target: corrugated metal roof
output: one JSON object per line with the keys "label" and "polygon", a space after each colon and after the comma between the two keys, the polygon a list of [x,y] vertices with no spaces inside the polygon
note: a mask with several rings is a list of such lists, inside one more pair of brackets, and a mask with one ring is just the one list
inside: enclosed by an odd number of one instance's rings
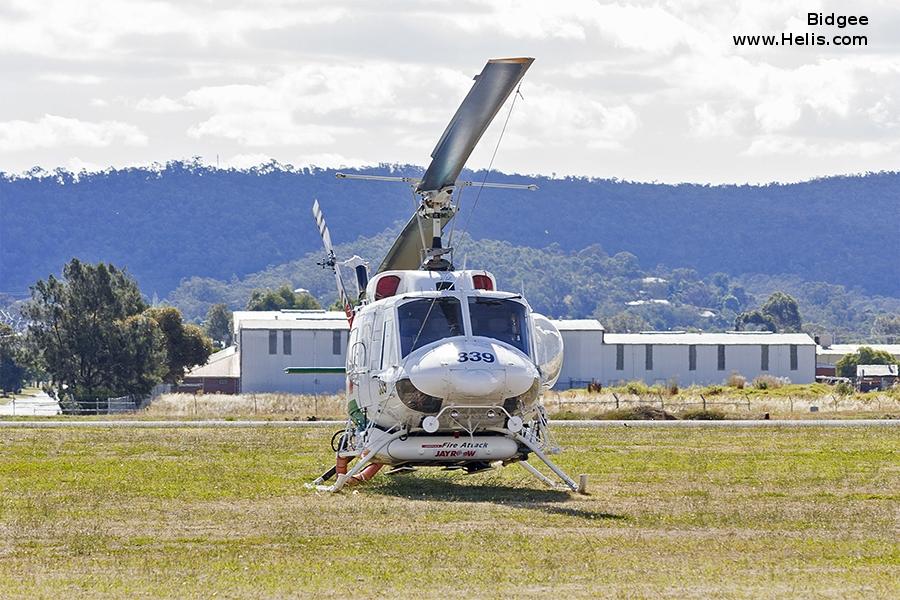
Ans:
{"label": "corrugated metal roof", "polygon": [[185,377],[207,377],[211,378],[238,377],[240,376],[239,370],[240,366],[239,356],[236,346],[231,346],[210,355],[208,362],[204,365],[196,367],[187,373]]}
{"label": "corrugated metal roof", "polygon": [[346,317],[342,311],[310,310],[284,310],[280,311],[233,311],[233,322],[235,331],[237,331],[244,321],[273,320],[281,321],[312,320],[325,320],[342,319],[346,320]]}
{"label": "corrugated metal roof", "polygon": [[826,348],[817,347],[817,355],[834,356],[841,356],[858,352],[859,348],[865,346],[877,350],[885,351],[896,356],[900,356],[900,345],[896,344],[834,344]]}
{"label": "corrugated metal roof", "polygon": [[595,319],[566,319],[562,320],[552,320],[552,323],[561,331],[604,331],[603,327],[599,321]]}
{"label": "corrugated metal roof", "polygon": [[898,365],[857,365],[856,372],[857,377],[883,377],[898,376]]}
{"label": "corrugated metal roof", "polygon": [[606,344],[700,345],[813,345],[813,339],[806,334],[798,333],[734,332],[709,333],[665,332],[644,332],[623,334],[607,333],[603,336]]}
{"label": "corrugated metal roof", "polygon": [[349,325],[345,316],[341,319],[293,320],[272,319],[266,320],[246,320],[241,323],[241,329],[252,330],[268,329],[275,330],[349,330]]}

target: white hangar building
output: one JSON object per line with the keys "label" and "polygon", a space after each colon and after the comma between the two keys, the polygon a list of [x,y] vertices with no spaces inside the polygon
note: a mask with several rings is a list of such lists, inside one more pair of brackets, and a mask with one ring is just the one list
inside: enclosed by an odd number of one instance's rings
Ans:
{"label": "white hangar building", "polygon": [[[565,362],[556,388],[584,387],[593,380],[606,386],[637,379],[651,385],[675,380],[680,386],[721,384],[734,372],[751,380],[763,374],[786,378],[795,383],[810,383],[815,380],[816,344],[808,335],[759,332],[694,333],[676,332],[650,332],[630,334],[606,333],[597,319],[553,320],[564,339]],[[282,311],[236,311],[233,316],[241,392],[335,393],[344,389],[344,376],[328,370],[342,368],[345,362],[349,329],[345,315],[339,311],[309,310],[286,310]],[[300,374],[285,374],[286,367],[305,367],[311,372]]]}
{"label": "white hangar building", "polygon": [[[346,316],[341,311],[309,310],[284,310],[280,311],[237,311],[233,313],[234,338],[238,348],[241,392],[283,392],[312,394],[337,392],[344,389],[345,379],[343,374],[327,373],[328,369],[344,368],[349,330]],[[290,367],[309,367],[313,372],[302,374],[285,374],[284,369]]]}
{"label": "white hangar building", "polygon": [[650,384],[674,381],[683,386],[721,384],[733,373],[738,373],[750,381],[763,374],[788,379],[793,383],[811,383],[815,381],[816,345],[811,337],[803,333],[737,332],[711,333],[662,332],[646,332],[633,334],[605,334],[599,368],[603,384],[608,385],[623,381],[640,380]]}

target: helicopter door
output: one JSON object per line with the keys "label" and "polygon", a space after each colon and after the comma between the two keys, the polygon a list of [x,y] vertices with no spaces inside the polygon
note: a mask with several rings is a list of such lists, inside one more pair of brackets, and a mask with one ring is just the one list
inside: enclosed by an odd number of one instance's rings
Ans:
{"label": "helicopter door", "polygon": [[396,347],[397,343],[395,331],[395,322],[392,316],[388,316],[384,322],[384,327],[382,347],[381,369],[387,370],[398,366],[399,361],[397,355],[397,351]]}
{"label": "helicopter door", "polygon": [[367,323],[362,335],[368,339],[368,365],[367,373],[360,379],[360,391],[364,402],[369,406],[377,404],[385,392],[385,383],[380,379],[383,336],[383,324],[384,310],[378,310],[371,321]]}

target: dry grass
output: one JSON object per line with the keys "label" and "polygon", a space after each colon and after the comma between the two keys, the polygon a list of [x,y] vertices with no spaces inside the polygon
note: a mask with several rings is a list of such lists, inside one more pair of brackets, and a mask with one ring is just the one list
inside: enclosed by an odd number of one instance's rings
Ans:
{"label": "dry grass", "polygon": [[284,418],[305,420],[310,418],[323,419],[346,419],[346,402],[342,395],[307,395],[263,393],[236,395],[210,394],[165,394],[153,400],[149,406],[138,414],[142,416],[156,418],[196,418],[200,419],[241,418]]}
{"label": "dry grass", "polygon": [[499,597],[503,596],[650,597],[898,597],[900,557],[900,442],[894,429],[767,429],[739,430],[561,429],[556,432],[566,450],[559,460],[567,471],[590,474],[593,495],[585,497],[545,489],[518,468],[471,476],[433,471],[391,478],[381,475],[371,484],[337,496],[309,492],[301,486],[329,464],[328,431],[318,429],[98,430],[9,430],[0,443],[0,597],[92,598],[291,597]]}
{"label": "dry grass", "polygon": [[857,418],[900,418],[900,394],[877,393],[842,396],[834,394],[766,394],[758,390],[736,393],[727,389],[713,394],[701,393],[695,389],[687,388],[682,390],[675,396],[651,392],[646,393],[606,392],[599,394],[590,394],[577,390],[549,393],[544,396],[544,403],[551,418],[579,419],[600,417],[618,410],[631,409],[640,406],[650,406],[670,412],[678,416],[686,412],[700,410],[714,410],[725,413],[728,418],[738,419],[759,418],[767,413],[774,419]]}

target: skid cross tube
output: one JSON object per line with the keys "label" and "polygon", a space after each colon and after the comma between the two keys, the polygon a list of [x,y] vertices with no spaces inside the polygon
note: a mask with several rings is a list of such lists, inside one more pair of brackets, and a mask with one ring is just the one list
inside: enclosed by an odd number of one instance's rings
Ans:
{"label": "skid cross tube", "polygon": [[[513,439],[525,445],[539,458],[573,491],[578,491],[578,485],[547,457],[539,447],[531,441],[519,434],[515,432]],[[527,466],[534,468],[531,464]]]}
{"label": "skid cross tube", "polygon": [[535,467],[527,461],[523,460],[518,463],[530,473],[546,485],[551,488],[557,488],[557,484],[551,479],[542,473]]}
{"label": "skid cross tube", "polygon": [[328,491],[333,492],[338,492],[344,485],[374,459],[375,455],[379,452],[391,442],[409,433],[404,429],[396,432],[387,436],[376,446],[369,450],[365,457],[361,456],[357,463],[345,474],[338,475],[336,482],[330,487]]}

